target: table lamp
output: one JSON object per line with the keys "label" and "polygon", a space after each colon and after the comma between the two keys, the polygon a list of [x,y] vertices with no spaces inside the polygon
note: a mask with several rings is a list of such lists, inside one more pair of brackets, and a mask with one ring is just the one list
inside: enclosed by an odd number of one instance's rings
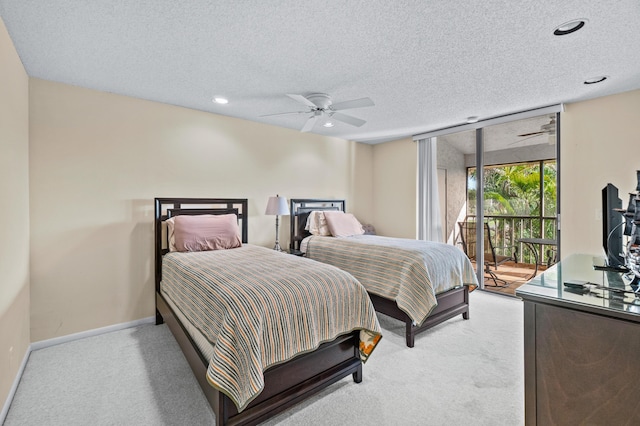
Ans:
{"label": "table lamp", "polygon": [[290,213],[287,203],[286,197],[280,197],[278,194],[274,197],[270,197],[265,211],[266,215],[276,215],[276,236],[275,245],[273,249],[277,251],[282,251],[279,242],[279,216],[284,215],[289,215]]}

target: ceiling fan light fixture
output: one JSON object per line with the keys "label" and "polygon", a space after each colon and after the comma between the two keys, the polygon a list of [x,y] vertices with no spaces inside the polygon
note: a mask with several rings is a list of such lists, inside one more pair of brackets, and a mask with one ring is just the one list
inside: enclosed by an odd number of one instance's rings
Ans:
{"label": "ceiling fan light fixture", "polygon": [[228,104],[229,100],[223,97],[222,97],[217,96],[213,98],[213,102],[219,104]]}
{"label": "ceiling fan light fixture", "polygon": [[555,28],[553,34],[557,36],[561,36],[570,34],[579,30],[583,28],[588,20],[585,19],[577,19],[562,24]]}
{"label": "ceiling fan light fixture", "polygon": [[595,84],[605,81],[608,77],[609,76],[596,76],[598,77],[593,77],[585,80],[583,83],[586,85]]}
{"label": "ceiling fan light fixture", "polygon": [[353,99],[336,103],[334,104],[331,98],[328,94],[320,93],[312,93],[306,95],[290,94],[285,95],[306,107],[306,110],[285,112],[259,116],[264,117],[297,114],[305,114],[309,117],[300,132],[308,132],[312,130],[316,123],[323,115],[327,117],[323,125],[325,127],[334,127],[334,121],[342,122],[360,128],[367,121],[341,112],[340,111],[344,110],[374,106],[374,102],[369,98],[365,98]]}

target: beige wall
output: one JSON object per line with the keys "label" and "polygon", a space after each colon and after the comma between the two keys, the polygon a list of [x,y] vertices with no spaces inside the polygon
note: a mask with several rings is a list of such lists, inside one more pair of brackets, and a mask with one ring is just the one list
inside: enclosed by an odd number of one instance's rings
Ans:
{"label": "beige wall", "polygon": [[5,402],[30,342],[29,325],[29,191],[28,168],[29,143],[28,90],[28,78],[2,20],[0,19],[0,106],[0,197],[2,204],[0,211],[0,234],[4,240],[0,247],[0,402]]}
{"label": "beige wall", "polygon": [[[236,197],[249,199],[249,243],[272,247],[275,239],[275,217],[263,215],[268,197],[277,194],[288,197],[326,197],[345,198],[351,211],[367,220],[372,210],[372,146],[290,130],[202,112],[35,79],[30,79],[30,125],[31,233],[31,339],[37,341],[148,317],[154,315],[153,257],[153,197]],[[281,221],[280,241],[288,246],[289,217]]]}
{"label": "beige wall", "polygon": [[618,186],[625,208],[628,201],[628,193],[636,189],[636,170],[640,170],[640,90],[620,94],[568,105],[561,117],[561,157],[560,161],[561,185],[561,254],[563,258],[573,253],[584,253],[598,255],[605,255],[602,247],[601,190],[608,182]]}
{"label": "beige wall", "polygon": [[410,138],[374,145],[373,152],[373,186],[374,190],[373,205],[374,216],[373,223],[376,228],[377,234],[391,237],[416,238],[417,234],[417,226],[416,222],[417,214],[417,144]]}

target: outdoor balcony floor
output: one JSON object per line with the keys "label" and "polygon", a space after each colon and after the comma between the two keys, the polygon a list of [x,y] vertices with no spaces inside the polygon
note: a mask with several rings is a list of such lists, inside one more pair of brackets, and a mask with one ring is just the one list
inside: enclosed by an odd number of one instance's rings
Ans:
{"label": "outdoor balcony floor", "polygon": [[[495,273],[497,277],[506,281],[508,285],[504,287],[495,287],[495,284],[489,275],[485,273],[484,276],[484,290],[496,292],[508,295],[515,296],[515,290],[522,285],[531,279],[535,270],[535,266],[532,264],[527,264],[511,262],[506,262],[496,269],[492,267],[490,269]],[[536,275],[540,275],[547,268],[546,265],[539,265]],[[475,262],[472,261],[474,268],[476,267]]]}

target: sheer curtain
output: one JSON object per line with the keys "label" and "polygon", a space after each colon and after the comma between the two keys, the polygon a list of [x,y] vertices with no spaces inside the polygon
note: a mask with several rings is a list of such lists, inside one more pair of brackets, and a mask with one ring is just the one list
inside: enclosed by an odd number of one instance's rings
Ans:
{"label": "sheer curtain", "polygon": [[418,238],[423,240],[443,242],[443,234],[438,191],[437,152],[437,144],[436,137],[417,140],[418,146]]}

